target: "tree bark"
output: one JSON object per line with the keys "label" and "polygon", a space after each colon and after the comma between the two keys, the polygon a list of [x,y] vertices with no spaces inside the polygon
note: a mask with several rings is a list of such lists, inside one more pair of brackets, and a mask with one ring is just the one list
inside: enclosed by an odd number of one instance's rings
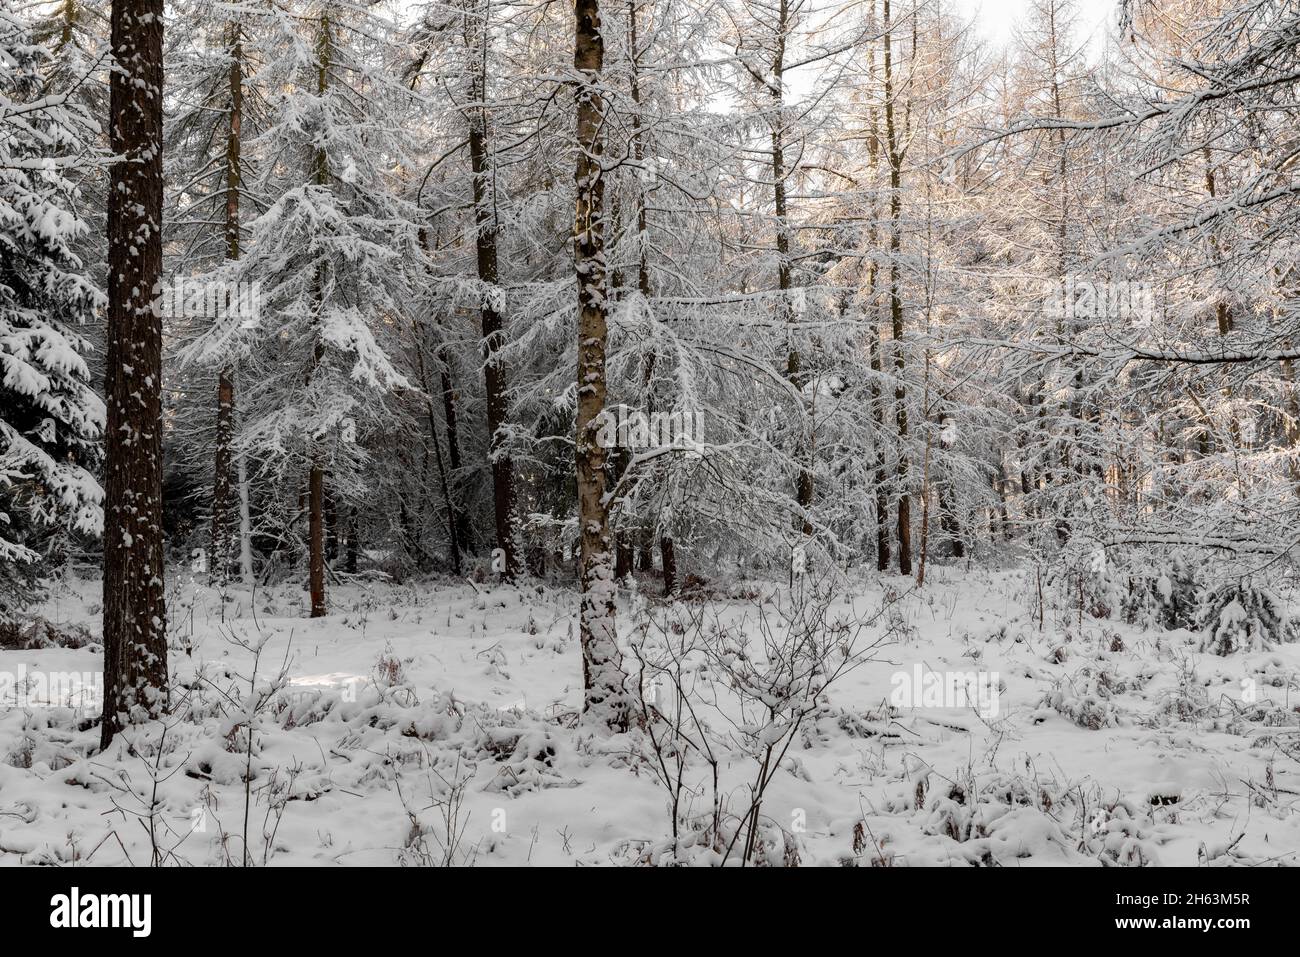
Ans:
{"label": "tree bark", "polygon": [[241,579],[245,584],[252,584],[254,578],[252,552],[252,531],[250,489],[245,457],[240,456],[237,463],[237,475],[239,496],[240,536],[239,564]]}
{"label": "tree bark", "polygon": [[[312,445],[308,495],[309,527],[309,586],[312,618],[323,617],[327,613],[325,581],[324,463],[320,440],[312,437]],[[317,47],[318,65],[318,95],[324,96],[328,89],[332,50],[331,24],[327,10],[321,16]],[[324,149],[316,152],[314,178],[317,186],[328,186],[328,162]],[[315,349],[312,370],[313,375],[323,357],[323,343],[318,339]]]}
{"label": "tree bark", "polygon": [[427,392],[426,407],[430,438],[435,457],[435,461],[444,502],[450,557],[455,575],[459,577],[462,573],[461,551],[463,546],[460,534],[460,510],[454,501],[450,480],[444,465],[433,402],[424,360],[424,346],[422,341],[416,344],[417,362],[422,387]]}
{"label": "tree bark", "polygon": [[[234,429],[234,369],[226,364],[219,372],[214,464],[214,477],[212,511],[212,554],[210,560],[211,580],[221,583],[227,582],[231,561],[231,446]],[[242,45],[238,23],[230,25],[229,107],[227,127],[225,167],[225,219],[226,259],[236,261],[240,255],[240,175],[243,92]]]}
{"label": "tree bark", "polygon": [[111,44],[115,65],[110,77],[110,148],[120,159],[111,166],[108,205],[108,302],[106,398],[107,402],[103,606],[105,694],[100,746],[107,747],[124,723],[160,717],[166,709],[168,689],[163,554],[161,429],[162,325],[156,299],[161,292],[163,175],[163,0],[114,0],[111,12]]}
{"label": "tree bark", "polygon": [[604,179],[601,166],[603,103],[600,91],[604,54],[598,0],[575,0],[576,129],[578,150],[575,177],[577,195],[574,231],[574,248],[578,301],[577,411],[575,436],[581,583],[580,633],[584,667],[584,724],[599,732],[617,732],[629,727],[630,707],[617,641],[614,602],[616,591],[605,488],[605,454],[597,435],[606,399],[606,356],[607,334],[605,264]]}
{"label": "tree bark", "polygon": [[906,388],[904,382],[905,365],[904,344],[904,317],[899,281],[899,263],[901,252],[901,214],[902,154],[896,129],[891,34],[891,0],[883,0],[884,31],[883,38],[884,87],[887,151],[890,168],[890,313],[894,350],[896,424],[900,443],[898,466],[899,494],[897,510],[897,529],[899,574],[910,575],[912,571],[911,506],[909,483],[910,462],[906,450],[909,429]]}
{"label": "tree bark", "polygon": [[[885,417],[881,379],[883,371],[882,345],[878,298],[879,263],[873,256],[868,265],[867,296],[870,312],[869,367],[872,374],[870,387],[871,411],[874,428],[874,511],[877,571],[884,572],[890,567],[889,505],[884,444]],[[873,104],[869,110],[868,154],[873,186],[878,182],[878,166],[880,150],[879,115],[877,108]],[[869,248],[876,251],[878,242],[877,211],[878,199],[873,190],[870,200]],[[873,42],[868,51],[869,75],[875,75],[875,48]],[[876,28],[874,1],[869,8],[868,28],[873,34]]]}
{"label": "tree bark", "polygon": [[[768,88],[774,107],[774,115],[771,127],[771,162],[773,182],[773,203],[776,226],[777,273],[780,316],[789,326],[793,321],[792,292],[794,284],[791,266],[791,253],[784,132],[784,98],[783,91],[787,32],[790,25],[790,12],[787,0],[779,0],[777,8],[776,44],[772,64],[772,78]],[[814,476],[810,466],[812,453],[809,438],[805,432],[800,437],[795,457],[800,464],[795,483],[796,502],[800,510],[799,529],[804,536],[812,536],[813,529],[809,514],[815,490]],[[802,366],[802,357],[792,338],[787,347],[786,376],[796,389],[802,390],[806,379]],[[800,429],[802,434],[807,422],[800,421]],[[808,409],[801,409],[806,420]]]}
{"label": "tree bark", "polygon": [[485,105],[486,92],[487,4],[481,4],[476,12],[465,18],[465,39],[470,51],[478,56],[478,62],[471,73],[469,104],[465,112],[468,126],[475,210],[476,262],[480,286],[480,309],[490,461],[492,474],[496,541],[504,556],[504,578],[513,579],[520,573],[514,528],[515,514],[515,475],[504,432],[509,413],[508,384],[509,377],[502,351],[505,344],[503,323],[497,304],[499,273],[493,171],[490,159],[490,143]]}
{"label": "tree bark", "polygon": [[[430,377],[426,373],[424,360],[426,349],[422,328],[417,336],[416,349],[422,386],[430,398],[428,404],[428,418],[430,433],[437,455],[437,462],[448,518],[450,550],[455,573],[460,576],[462,566],[462,553],[470,552],[469,521],[461,499],[457,477],[462,469],[456,410],[457,398],[450,373],[451,357],[444,340],[436,349],[440,390],[447,437],[448,466],[445,472],[439,444],[433,405]],[[431,242],[427,228],[420,228],[419,233],[420,243],[427,253],[431,253],[437,242]]]}
{"label": "tree bark", "polygon": [[327,612],[325,593],[325,561],[323,504],[324,470],[319,464],[313,464],[309,477],[309,575],[312,618],[323,617]]}

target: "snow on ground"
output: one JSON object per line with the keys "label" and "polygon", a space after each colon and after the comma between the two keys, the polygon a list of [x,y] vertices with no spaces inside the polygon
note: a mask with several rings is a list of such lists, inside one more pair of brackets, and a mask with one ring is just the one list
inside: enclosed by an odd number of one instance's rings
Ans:
{"label": "snow on ground", "polygon": [[[175,719],[132,731],[100,755],[93,706],[44,707],[39,680],[100,669],[99,647],[0,650],[0,810],[0,863],[179,864],[529,864],[738,863],[741,851],[703,833],[712,812],[710,770],[689,752],[678,838],[673,844],[669,795],[655,774],[657,758],[644,728],[603,740],[587,738],[575,721],[582,688],[573,591],[544,584],[347,585],[334,590],[330,617],[308,620],[305,595],[295,585],[221,594],[184,576],[174,579],[169,599]],[[1029,610],[1032,587],[1026,573],[937,570],[920,593],[902,579],[865,582],[839,596],[831,611],[884,643],[828,693],[795,734],[763,799],[757,862],[863,866],[1295,863],[1300,846],[1300,729],[1290,696],[1300,670],[1300,645],[1219,658],[1197,652],[1198,637],[1049,612],[1041,624]],[[619,624],[625,641],[646,613],[671,624],[687,609],[748,634],[777,588],[767,584],[676,609],[624,596]],[[758,767],[720,713],[708,722],[717,750],[722,817],[733,835]],[[976,673],[999,689],[995,708],[899,697],[919,667],[923,674]],[[59,583],[41,612],[59,629],[99,634],[99,583]]]}

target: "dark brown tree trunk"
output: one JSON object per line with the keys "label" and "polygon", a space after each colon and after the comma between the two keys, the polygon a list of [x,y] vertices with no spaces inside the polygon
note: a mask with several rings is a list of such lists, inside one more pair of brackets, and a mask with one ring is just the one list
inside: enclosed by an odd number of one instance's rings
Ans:
{"label": "dark brown tree trunk", "polygon": [[[462,572],[461,554],[470,550],[468,517],[461,503],[457,477],[462,466],[457,423],[457,397],[452,384],[450,355],[444,342],[437,350],[439,381],[447,438],[447,469],[444,468],[438,437],[432,397],[428,405],[428,419],[431,438],[437,453],[437,464],[447,512],[452,563],[457,576]],[[416,346],[422,385],[428,395],[432,396],[432,389],[424,365],[425,352],[424,337],[422,331]],[[428,230],[422,227],[419,232],[420,242],[427,253],[432,251]]]}
{"label": "dark brown tree trunk", "polygon": [[[877,378],[871,388],[873,421],[876,427],[875,471],[874,480],[877,569],[883,572],[889,570],[891,555],[889,524],[889,501],[883,440],[885,420],[882,389]],[[883,373],[882,348],[879,324],[873,321],[873,330],[870,348],[870,368],[875,373]]]}
{"label": "dark brown tree trunk", "polygon": [[458,503],[455,512],[455,520],[458,544],[462,550],[468,552],[472,547],[468,517],[460,503],[458,478],[462,464],[457,421],[457,395],[454,389],[450,371],[450,357],[445,349],[440,349],[439,356],[441,367],[439,375],[443,404],[443,412],[447,435],[448,463],[449,468],[448,485],[454,499]]}
{"label": "dark brown tree trunk", "polygon": [[603,47],[598,0],[575,0],[576,133],[578,150],[575,177],[577,195],[574,232],[575,271],[578,297],[577,347],[578,353],[575,446],[580,537],[580,572],[581,586],[580,631],[584,668],[584,722],[595,731],[623,731],[629,726],[630,706],[617,642],[614,603],[616,592],[605,488],[605,453],[597,436],[607,394],[606,365],[607,328],[605,265],[604,182],[602,170],[603,74]]}
{"label": "dark brown tree trunk", "polygon": [[671,595],[676,593],[678,586],[678,577],[674,543],[672,538],[666,534],[661,536],[659,542],[665,595]]}
{"label": "dark brown tree trunk", "polygon": [[[309,520],[309,587],[311,599],[311,618],[322,617],[327,613],[325,591],[325,556],[324,487],[325,473],[321,443],[313,438],[312,459],[309,476],[308,502]],[[331,26],[327,9],[321,16],[317,48],[318,62],[318,94],[322,96],[328,91],[332,52]],[[318,149],[315,159],[315,181],[318,186],[326,186],[329,180],[326,154]],[[324,357],[323,345],[318,338],[312,368],[312,375]]]}
{"label": "dark brown tree trunk", "polygon": [[916,580],[918,588],[924,586],[925,582],[926,565],[929,553],[929,535],[931,488],[929,475],[930,471],[931,444],[927,429],[927,435],[923,457],[921,490],[920,544],[918,566]]}
{"label": "dark brown tree trunk", "polygon": [[[463,547],[460,521],[461,511],[454,499],[451,483],[446,471],[442,454],[433,402],[431,393],[426,406],[431,443],[434,451],[436,467],[443,496],[449,542],[449,551],[454,573],[459,577],[462,572],[461,552]],[[429,385],[425,367],[423,343],[418,343],[417,348],[417,361],[422,387],[429,393]]]}
{"label": "dark brown tree trunk", "polygon": [[[868,266],[867,291],[870,313],[869,365],[872,375],[870,388],[871,412],[874,428],[874,496],[877,570],[883,572],[890,567],[889,504],[884,443],[885,419],[882,383],[883,363],[878,298],[879,264],[873,257]],[[868,153],[873,185],[877,180],[880,149],[879,112],[873,105],[869,111]],[[869,247],[877,248],[878,237],[876,199],[873,194],[869,233]],[[874,42],[868,49],[868,73],[874,76],[876,65]],[[874,1],[869,8],[868,30],[874,33],[876,26]]]}
{"label": "dark brown tree trunk", "polygon": [[[615,533],[616,548],[615,577],[621,581],[630,577],[634,569],[634,556],[632,539],[633,529],[626,527]],[[620,447],[613,456],[613,480],[616,487],[628,468],[630,454],[626,448]]]}
{"label": "dark brown tree trunk", "polygon": [[163,555],[161,428],[162,324],[156,301],[161,289],[163,173],[163,0],[114,0],[111,12],[111,44],[115,65],[110,77],[110,149],[120,159],[111,166],[108,205],[108,293],[103,614],[105,696],[100,746],[106,747],[126,722],[160,717],[167,707],[168,681]]}
{"label": "dark brown tree trunk", "polygon": [[894,102],[895,88],[893,80],[891,34],[891,0],[883,0],[884,105],[886,124],[886,144],[890,167],[890,314],[894,351],[896,421],[900,445],[897,473],[900,487],[897,511],[897,530],[899,573],[908,576],[912,571],[910,464],[906,449],[909,427],[905,384],[904,320],[899,278],[901,247],[901,216],[902,152],[896,127]]}
{"label": "dark brown tree trunk", "polygon": [[646,529],[638,536],[637,559],[637,568],[643,572],[653,572],[654,568],[653,547],[653,536],[650,529]]}
{"label": "dark brown tree trunk", "polygon": [[[214,464],[210,574],[212,581],[223,583],[227,580],[232,557],[231,538],[231,446],[234,429],[234,369],[225,365],[219,372]],[[230,26],[229,110],[226,141],[225,174],[225,223],[226,259],[237,260],[240,255],[240,235],[241,137],[243,94],[242,46],[238,23]]]}
{"label": "dark brown tree trunk", "polygon": [[[948,540],[951,557],[955,559],[965,558],[965,544],[961,524],[951,502],[952,491],[941,483],[938,488],[938,504],[940,511],[940,526]],[[995,534],[991,530],[991,537]]]}
{"label": "dark brown tree trunk", "polygon": [[[777,41],[771,66],[772,76],[767,88],[775,106],[770,136],[776,240],[779,320],[789,325],[793,320],[791,251],[787,185],[787,170],[784,146],[784,108],[783,91],[787,32],[789,28],[790,14],[787,0],[778,0],[776,29]],[[799,425],[801,433],[794,458],[801,464],[795,481],[796,501],[801,513],[798,524],[803,535],[810,536],[813,530],[809,512],[815,491],[814,478],[810,465],[812,454],[810,437],[806,434],[807,410],[803,409],[804,416]],[[805,377],[802,367],[802,358],[792,338],[787,347],[786,376],[797,390],[803,388]]]}
{"label": "dark brown tree trunk", "polygon": [[339,544],[339,536],[337,504],[332,488],[327,488],[325,492],[326,553],[326,559],[328,563],[332,563],[338,558]]}
{"label": "dark brown tree trunk", "polygon": [[216,583],[223,583],[227,580],[231,557],[231,470],[232,463],[230,451],[234,425],[234,386],[232,369],[228,366],[222,368],[218,377],[217,412],[214,457],[214,479],[212,509],[210,580]]}
{"label": "dark brown tree trunk", "polygon": [[318,464],[314,464],[311,469],[309,479],[309,574],[311,605],[311,618],[322,617],[327,613],[325,594],[325,563],[323,494],[324,488],[324,469]]}
{"label": "dark brown tree trunk", "polygon": [[477,272],[481,286],[480,311],[490,460],[492,473],[496,542],[504,557],[504,578],[513,579],[520,572],[515,533],[515,480],[513,463],[508,451],[505,430],[509,413],[508,372],[502,352],[505,345],[504,329],[497,302],[499,278],[494,173],[490,159],[490,145],[484,101],[486,96],[486,50],[478,51],[487,44],[486,4],[465,20],[467,45],[478,61],[471,75],[470,106],[467,113],[475,211]]}

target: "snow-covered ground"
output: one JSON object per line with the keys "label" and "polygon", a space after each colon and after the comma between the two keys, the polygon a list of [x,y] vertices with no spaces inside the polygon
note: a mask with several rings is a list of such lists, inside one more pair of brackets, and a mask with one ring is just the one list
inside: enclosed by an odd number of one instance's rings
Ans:
{"label": "snow-covered ground", "polygon": [[[525,864],[740,863],[741,851],[724,847],[746,809],[758,766],[744,743],[757,733],[720,703],[700,733],[715,748],[723,835],[705,833],[715,812],[709,763],[688,745],[676,843],[667,789],[656,770],[673,764],[663,721],[609,738],[588,738],[576,720],[583,689],[573,590],[540,584],[349,585],[333,591],[331,616],[310,621],[297,586],[220,594],[181,575],[170,591],[174,720],[130,731],[109,753],[99,754],[94,704],[48,708],[41,689],[101,667],[99,646],[0,651],[0,863],[187,864]],[[839,680],[796,731],[763,798],[754,862],[878,866],[1295,863],[1300,847],[1300,718],[1291,700],[1300,670],[1300,645],[1222,657],[1198,653],[1199,637],[1077,617],[1073,612],[1031,614],[1032,574],[938,569],[920,592],[901,578],[844,588],[829,610],[836,620],[862,624],[871,658]],[[789,601],[776,586],[751,584],[674,608],[624,595],[619,626],[625,642],[651,617],[673,636],[696,614],[731,634],[753,634],[764,613]],[[59,629],[99,632],[99,583],[58,583],[41,611]],[[969,702],[931,696],[930,675],[975,675],[996,695]],[[701,668],[691,686],[700,712],[727,678]],[[657,714],[681,714],[660,685]]]}

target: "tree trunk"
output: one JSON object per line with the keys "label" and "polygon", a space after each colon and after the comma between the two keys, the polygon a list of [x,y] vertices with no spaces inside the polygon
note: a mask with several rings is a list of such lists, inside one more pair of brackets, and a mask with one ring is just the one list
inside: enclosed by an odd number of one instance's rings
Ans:
{"label": "tree trunk", "polygon": [[637,568],[643,572],[653,572],[654,568],[653,547],[653,535],[651,529],[645,529],[638,535],[637,558]]}
{"label": "tree trunk", "polygon": [[[639,168],[644,169],[645,143],[641,109],[642,97],[640,84],[637,0],[628,0],[628,24],[630,57],[629,72],[631,98],[635,106],[632,118],[632,142],[633,158]],[[644,184],[636,193],[636,212],[638,247],[638,291],[648,306],[652,295],[652,287],[649,256],[649,208],[647,200],[647,189]],[[673,595],[677,589],[677,572],[674,543],[668,522],[659,522],[659,539],[664,595]],[[639,540],[638,563],[642,571],[654,571],[652,545],[654,529],[653,525]],[[646,389],[652,418],[655,412],[656,403],[653,388],[654,372],[658,354],[652,351],[643,373],[643,385]],[[630,570],[633,559],[633,543],[629,541],[620,545],[620,560],[624,560],[621,549],[627,548],[626,561]]]}
{"label": "tree trunk", "polygon": [[[621,581],[631,577],[634,569],[634,556],[632,536],[635,529],[626,527],[626,518],[619,519],[625,527],[614,532],[615,550],[615,578]],[[626,472],[630,458],[629,450],[620,446],[612,457],[612,478],[616,488]],[[618,504],[622,507],[625,500],[620,497]]]}
{"label": "tree trunk", "polygon": [[449,470],[448,486],[457,504],[455,520],[459,547],[467,553],[473,548],[468,517],[464,508],[459,505],[461,501],[458,478],[462,466],[457,419],[457,398],[450,372],[450,356],[444,347],[439,350],[439,358],[441,367],[439,375],[443,404],[444,421],[446,426]]}
{"label": "tree trunk", "polygon": [[900,491],[897,510],[897,529],[899,574],[910,575],[912,571],[911,521],[909,482],[910,464],[906,449],[909,430],[906,389],[904,383],[905,364],[904,345],[904,320],[899,281],[899,263],[901,252],[901,210],[902,158],[895,118],[891,39],[891,0],[883,0],[884,32],[883,36],[884,90],[887,148],[890,170],[890,313],[894,350],[896,422],[900,445],[897,473]]}
{"label": "tree trunk", "polygon": [[[885,418],[881,380],[883,371],[882,342],[879,318],[878,292],[879,264],[873,257],[868,265],[867,292],[870,311],[869,367],[872,374],[870,387],[871,411],[874,428],[874,495],[877,569],[882,573],[890,567],[889,509],[884,441]],[[878,163],[880,150],[879,113],[873,105],[869,111],[868,152],[873,185],[878,182]],[[878,239],[876,197],[873,192],[871,199],[871,211],[869,231],[869,248],[876,250]],[[874,43],[868,50],[868,74],[874,76],[876,63]],[[868,29],[873,33],[876,28],[874,1],[869,9]]]}
{"label": "tree trunk", "polygon": [[325,593],[325,558],[323,493],[324,489],[324,469],[317,463],[311,467],[309,479],[309,575],[312,618],[322,617],[327,613]]}
{"label": "tree trunk", "polygon": [[598,0],[575,0],[576,129],[578,148],[575,177],[577,193],[574,233],[575,270],[578,298],[578,327],[577,410],[575,436],[582,599],[580,613],[580,633],[584,664],[584,723],[598,732],[623,731],[629,726],[630,708],[616,635],[614,598],[616,591],[605,488],[605,454],[597,435],[606,397],[606,360],[607,326],[605,287],[604,182],[601,168],[603,104],[600,89],[603,78],[603,38],[600,25]]}
{"label": "tree trunk", "polygon": [[325,553],[327,563],[331,564],[336,561],[339,551],[339,535],[337,502],[332,486],[325,490],[325,526],[326,542]]}
{"label": "tree trunk", "polygon": [[237,471],[239,497],[240,535],[240,549],[239,556],[241,580],[246,584],[252,584],[254,577],[251,537],[252,532],[250,488],[245,457],[238,458]]}
{"label": "tree trunk", "polygon": [[435,455],[435,462],[443,496],[449,542],[449,551],[454,573],[459,577],[462,573],[461,553],[463,545],[460,522],[461,511],[454,501],[450,480],[445,469],[437,427],[435,412],[424,361],[424,345],[421,341],[416,347],[418,368],[422,387],[428,396],[426,406],[430,437]]}
{"label": "tree trunk", "polygon": [[477,274],[481,285],[480,308],[490,462],[492,471],[496,542],[504,557],[504,577],[511,580],[520,573],[514,529],[515,513],[515,480],[512,460],[508,453],[505,432],[509,411],[508,372],[502,353],[505,344],[503,323],[497,306],[499,276],[494,187],[486,109],[483,104],[486,96],[487,5],[483,3],[473,15],[466,17],[465,38],[471,53],[479,57],[471,74],[469,104],[467,114],[475,209]]}
{"label": "tree trunk", "polygon": [[[883,441],[885,420],[882,389],[878,378],[873,381],[871,389],[873,419],[875,426],[875,468],[874,481],[877,570],[885,573],[890,567],[891,553],[889,526],[889,498],[887,490],[886,462]],[[869,349],[869,361],[872,372],[879,374],[883,372],[881,335],[879,324],[873,320],[872,337]],[[874,274],[875,263],[871,267]]]}
{"label": "tree trunk", "polygon": [[674,543],[672,538],[666,534],[661,536],[659,540],[664,588],[665,595],[672,595],[676,593],[678,584],[677,568]]}
{"label": "tree trunk", "polygon": [[[229,364],[219,371],[216,430],[214,456],[214,477],[212,511],[212,553],[210,561],[210,579],[221,584],[227,581],[231,561],[231,445],[234,429],[234,369]],[[229,108],[227,127],[225,164],[225,221],[226,257],[229,261],[240,257],[240,170],[243,91],[242,46],[238,23],[232,23],[230,29]]]}
{"label": "tree trunk", "polygon": [[[325,577],[324,467],[320,440],[313,437],[310,441],[314,444],[309,475],[309,553],[308,560],[312,618],[326,616]],[[318,64],[318,94],[323,97],[328,90],[332,48],[331,26],[327,10],[321,17],[317,48]],[[326,186],[328,182],[327,158],[322,148],[316,152],[314,177],[317,186]],[[312,375],[323,357],[323,344],[319,338],[315,347]]]}
{"label": "tree trunk", "polygon": [[227,581],[232,549],[230,540],[231,464],[230,448],[234,425],[234,386],[232,369],[228,365],[219,371],[214,456],[214,476],[212,508],[211,547],[209,578],[212,583],[221,584]]}
{"label": "tree trunk", "polygon": [[345,562],[345,571],[350,574],[357,573],[359,548],[358,531],[358,511],[355,506],[350,509],[348,524],[346,557]]}
{"label": "tree trunk", "polygon": [[[784,106],[783,91],[786,47],[785,40],[789,26],[790,12],[787,0],[779,0],[777,12],[777,41],[772,63],[772,77],[768,89],[774,105],[774,115],[771,127],[771,165],[773,181],[773,203],[776,225],[776,239],[779,318],[791,325],[793,321],[791,253],[784,132]],[[804,536],[810,536],[813,531],[810,514],[815,489],[814,476],[811,470],[811,444],[805,430],[807,423],[807,409],[801,409],[803,416],[799,424],[801,434],[795,456],[800,465],[796,480],[796,502],[800,510],[799,529]],[[787,347],[786,376],[796,389],[802,390],[806,377],[803,372],[800,352],[791,337]]]}
{"label": "tree trunk", "polygon": [[[456,574],[460,576],[462,566],[461,555],[470,551],[469,526],[468,517],[461,503],[457,479],[461,466],[456,407],[457,399],[450,374],[451,358],[444,341],[435,351],[439,367],[439,383],[447,436],[448,466],[445,471],[440,450],[432,398],[428,402],[428,418],[430,433],[437,455],[437,463],[447,512],[452,563]],[[416,347],[422,386],[430,398],[433,393],[425,368],[425,339],[421,328]],[[427,228],[420,228],[419,233],[420,242],[426,252],[433,252]]]}
{"label": "tree trunk", "polygon": [[931,441],[928,428],[924,447],[921,484],[921,512],[920,531],[921,535],[917,576],[916,581],[918,588],[923,587],[925,583],[925,575],[929,549],[929,531],[931,491],[930,480]]}
{"label": "tree trunk", "polygon": [[168,688],[163,555],[161,431],[162,323],[155,301],[161,290],[163,174],[163,0],[114,0],[111,12],[111,45],[116,66],[110,77],[110,149],[120,159],[111,166],[108,205],[108,291],[103,618],[105,696],[100,745],[106,748],[125,722],[157,718],[166,711]]}

